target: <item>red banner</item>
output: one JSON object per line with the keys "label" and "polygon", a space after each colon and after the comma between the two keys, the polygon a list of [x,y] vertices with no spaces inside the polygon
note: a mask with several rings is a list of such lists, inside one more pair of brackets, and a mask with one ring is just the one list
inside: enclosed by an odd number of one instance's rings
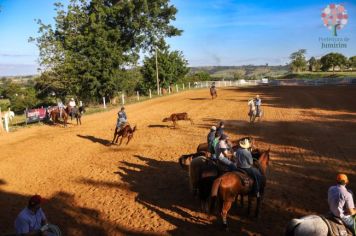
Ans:
{"label": "red banner", "polygon": [[46,109],[44,108],[41,108],[37,109],[31,109],[27,110],[26,115],[27,122],[33,122],[42,120],[46,118]]}

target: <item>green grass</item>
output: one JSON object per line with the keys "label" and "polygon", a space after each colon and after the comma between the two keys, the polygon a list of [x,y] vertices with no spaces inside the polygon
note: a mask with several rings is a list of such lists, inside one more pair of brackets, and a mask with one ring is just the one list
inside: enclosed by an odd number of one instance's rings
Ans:
{"label": "green grass", "polygon": [[292,73],[276,78],[279,79],[311,79],[330,78],[356,78],[356,72],[354,71],[352,72],[334,72],[336,73],[330,72],[306,72]]}
{"label": "green grass", "polygon": [[[26,127],[38,126],[45,125],[43,122],[37,122],[31,123],[26,125],[25,120],[25,116],[26,115],[23,114],[19,115],[15,115],[14,119],[11,121],[10,126],[10,132],[13,132]],[[114,104],[107,104],[107,108],[104,108],[102,104],[96,105],[91,105],[87,107],[86,106],[86,110],[85,115],[87,115],[113,110],[111,109],[116,109],[118,110],[121,106],[121,99],[118,99],[118,104],[112,105]],[[142,102],[150,99],[149,96],[140,96],[140,100],[137,100],[137,96],[132,96],[128,97],[125,97],[125,105],[131,104],[139,102]],[[152,99],[159,97],[165,96],[169,96],[170,94],[166,93],[168,94],[162,95],[152,94]],[[189,90],[188,89],[187,86],[185,90],[181,90],[181,84],[179,92],[185,91]],[[171,95],[176,94],[176,92],[172,93],[171,94]]]}

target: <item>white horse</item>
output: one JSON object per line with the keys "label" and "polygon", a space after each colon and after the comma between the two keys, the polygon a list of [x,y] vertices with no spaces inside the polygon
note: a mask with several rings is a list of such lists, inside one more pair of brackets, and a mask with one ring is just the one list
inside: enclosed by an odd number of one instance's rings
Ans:
{"label": "white horse", "polygon": [[261,119],[262,117],[262,113],[263,115],[262,109],[259,110],[259,114],[257,114],[257,111],[254,100],[252,99],[248,101],[249,111],[248,115],[250,118],[250,123],[253,123],[257,117],[258,118]]}
{"label": "white horse", "polygon": [[[3,123],[4,121],[3,126],[5,128],[6,132],[9,132],[9,122],[13,120],[12,119],[15,117],[15,113],[12,111],[6,111],[8,112],[4,112],[2,116],[2,119],[0,121],[2,125],[2,121]],[[1,124],[0,128],[2,126]],[[3,122],[2,120],[3,118]]]}
{"label": "white horse", "polygon": [[[288,224],[285,232],[285,236],[324,236],[333,235],[335,234],[330,234],[328,225],[327,224],[323,218],[317,215],[308,215],[310,216],[306,216],[299,219],[292,219]],[[348,236],[353,234],[349,232],[348,232],[345,226],[340,225],[342,230],[340,230],[338,235],[343,236]]]}

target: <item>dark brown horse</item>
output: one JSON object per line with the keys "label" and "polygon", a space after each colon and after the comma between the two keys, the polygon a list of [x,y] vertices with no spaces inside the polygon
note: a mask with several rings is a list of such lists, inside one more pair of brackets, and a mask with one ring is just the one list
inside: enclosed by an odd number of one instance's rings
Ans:
{"label": "dark brown horse", "polygon": [[82,106],[78,108],[76,107],[71,107],[67,106],[65,110],[67,114],[71,117],[71,121],[72,120],[74,116],[76,119],[77,125],[81,124],[81,119],[82,115],[85,111],[85,108]]}
{"label": "dark brown horse", "polygon": [[57,107],[53,109],[50,112],[50,116],[51,118],[53,123],[56,124],[54,123],[59,123],[59,118],[62,118],[63,120],[64,127],[68,126],[67,125],[68,117],[68,113],[64,110],[66,109],[62,109],[62,111],[59,110],[61,109]]}
{"label": "dark brown horse", "polygon": [[215,87],[210,87],[210,94],[212,98],[212,99],[217,98],[217,92]]}
{"label": "dark brown horse", "polygon": [[187,116],[189,115],[185,112],[183,113],[174,113],[172,114],[168,117],[163,119],[162,122],[166,122],[171,121],[173,122],[173,126],[176,127],[177,123],[177,121],[182,120],[188,120],[192,123],[190,124],[194,124],[192,119]]}
{"label": "dark brown horse", "polygon": [[[237,172],[228,172],[216,179],[213,184],[211,194],[211,208],[214,206],[216,201],[223,204],[220,207],[223,225],[226,230],[228,228],[227,221],[227,214],[230,209],[232,204],[236,199],[237,195],[248,195],[248,212],[250,211],[252,199],[254,196],[252,193],[252,188],[254,180],[250,177],[245,174]],[[266,172],[269,164],[270,156],[270,148],[268,150],[262,153],[258,161],[257,167],[260,171],[266,181]],[[260,211],[261,203],[263,199],[264,188],[265,186],[265,180],[264,183],[260,183],[260,197],[257,198],[256,211],[255,213],[257,217]],[[245,180],[248,180],[248,184],[245,184]]]}
{"label": "dark brown horse", "polygon": [[127,137],[128,140],[127,141],[126,145],[128,144],[133,137],[133,135],[136,130],[136,126],[135,125],[132,129],[131,126],[128,124],[127,123],[124,127],[119,130],[119,128],[115,127],[114,137],[111,144],[118,143],[119,136],[120,137],[121,137],[119,145],[121,145],[123,140],[123,139]]}

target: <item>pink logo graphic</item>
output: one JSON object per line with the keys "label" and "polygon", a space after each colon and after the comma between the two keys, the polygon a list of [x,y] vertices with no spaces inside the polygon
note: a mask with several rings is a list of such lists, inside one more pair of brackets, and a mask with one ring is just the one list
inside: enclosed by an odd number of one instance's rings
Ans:
{"label": "pink logo graphic", "polygon": [[344,5],[340,4],[329,4],[322,12],[321,17],[325,26],[329,29],[332,30],[334,36],[337,36],[337,30],[340,30],[347,24],[348,20],[348,15]]}

